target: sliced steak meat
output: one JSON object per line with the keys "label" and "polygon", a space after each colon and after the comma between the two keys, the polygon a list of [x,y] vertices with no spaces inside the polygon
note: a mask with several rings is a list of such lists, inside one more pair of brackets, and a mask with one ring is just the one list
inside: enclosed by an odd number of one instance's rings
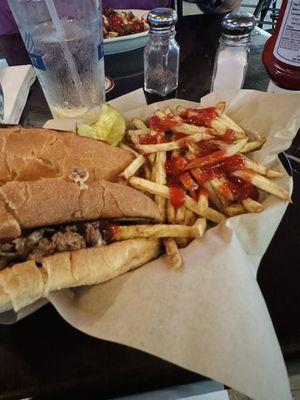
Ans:
{"label": "sliced steak meat", "polygon": [[28,256],[28,259],[32,259],[38,262],[40,262],[43,257],[53,254],[55,251],[55,245],[47,238],[42,238],[37,245]]}
{"label": "sliced steak meat", "polygon": [[[37,230],[31,233],[26,237],[18,238],[8,243],[4,243],[0,245],[0,256],[8,260],[13,260],[18,259],[22,260],[26,259],[28,255],[32,250],[39,242],[42,238],[44,234],[44,230],[43,229]],[[6,263],[1,263],[4,264]]]}
{"label": "sliced steak meat", "polygon": [[14,253],[15,251],[15,247],[14,243],[10,242],[8,243],[1,243],[0,246],[0,256],[8,256]]}
{"label": "sliced steak meat", "polygon": [[87,247],[84,238],[79,234],[75,232],[69,231],[61,232],[63,231],[58,231],[52,236],[51,240],[55,246],[55,247],[59,252],[66,251],[72,251]]}
{"label": "sliced steak meat", "polygon": [[105,244],[100,230],[101,224],[99,220],[94,222],[83,222],[71,225],[46,228],[36,230],[10,242],[4,243],[0,243],[0,269],[13,263],[22,262],[29,259],[33,259],[40,262],[42,258],[58,252],[79,250],[88,247],[99,247]]}
{"label": "sliced steak meat", "polygon": [[44,229],[40,229],[35,231],[31,233],[26,237],[22,237],[14,240],[15,248],[18,257],[25,258],[39,242],[43,237],[45,231]]}
{"label": "sliced steak meat", "polygon": [[104,244],[103,241],[102,235],[100,229],[99,222],[94,222],[92,223],[85,223],[83,229],[84,227],[84,233],[83,231],[84,236],[87,246],[92,247],[98,247]]}

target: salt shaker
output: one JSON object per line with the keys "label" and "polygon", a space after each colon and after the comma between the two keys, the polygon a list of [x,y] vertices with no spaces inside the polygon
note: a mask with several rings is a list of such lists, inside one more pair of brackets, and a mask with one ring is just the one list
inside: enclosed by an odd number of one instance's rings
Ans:
{"label": "salt shaker", "polygon": [[250,39],[251,33],[255,27],[256,23],[255,17],[252,14],[244,12],[226,14],[222,21],[221,26],[222,30],[219,47],[216,54],[212,82],[211,87],[211,91],[226,90],[242,89],[244,83],[247,69],[250,51]]}
{"label": "salt shaker", "polygon": [[176,11],[170,8],[157,8],[150,11],[147,18],[148,23],[150,28],[149,33],[149,39],[144,50],[144,88],[146,92],[157,94],[161,96],[165,96],[177,88],[178,84],[179,58],[179,46],[175,39],[175,25],[177,21],[177,16]]}

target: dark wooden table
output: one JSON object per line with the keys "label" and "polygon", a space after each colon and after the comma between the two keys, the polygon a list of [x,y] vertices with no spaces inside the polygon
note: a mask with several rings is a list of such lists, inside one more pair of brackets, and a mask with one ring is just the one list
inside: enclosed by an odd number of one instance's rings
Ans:
{"label": "dark wooden table", "polygon": [[[131,393],[140,393],[144,391],[195,381],[202,378],[198,375],[187,371],[145,353],[120,345],[92,338],[77,331],[68,325],[51,306],[47,305],[32,315],[13,326],[0,326],[0,399],[10,399],[31,396],[35,398],[91,398],[106,399]],[[300,357],[300,292],[299,288],[300,276],[298,249],[300,241],[300,177],[297,163],[293,163],[294,184],[293,203],[289,207],[260,265],[258,276],[258,281],[269,309],[284,355],[286,359]],[[177,25],[177,39],[181,47],[180,72],[180,84],[175,96],[186,99],[197,100],[209,91],[214,57],[218,42],[220,17],[200,16],[185,17]],[[143,86],[143,72],[142,49],[106,58],[106,73],[116,81],[115,89],[107,96],[108,100]],[[20,122],[25,125],[41,125],[52,116],[37,81],[33,86]],[[268,78],[261,61],[261,53],[265,38],[256,35],[251,52],[251,57],[245,87],[261,90],[267,90]],[[0,50],[10,65],[29,63],[26,52],[18,35],[0,36]],[[289,152],[296,157],[300,155],[300,142],[298,137]],[[149,102],[157,99],[146,96]]]}

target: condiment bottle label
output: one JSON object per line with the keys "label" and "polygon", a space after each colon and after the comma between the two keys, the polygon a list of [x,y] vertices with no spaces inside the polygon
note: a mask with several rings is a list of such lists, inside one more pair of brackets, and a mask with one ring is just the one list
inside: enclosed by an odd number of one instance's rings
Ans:
{"label": "condiment bottle label", "polygon": [[283,20],[280,29],[278,37],[274,49],[274,56],[280,61],[293,66],[300,67],[300,0],[288,0]]}

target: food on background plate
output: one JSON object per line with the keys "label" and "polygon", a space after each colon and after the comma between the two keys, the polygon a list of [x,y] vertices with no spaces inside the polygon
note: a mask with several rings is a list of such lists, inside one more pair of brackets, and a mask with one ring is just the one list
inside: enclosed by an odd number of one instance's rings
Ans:
{"label": "food on background plate", "polygon": [[87,138],[78,136],[73,133],[67,132],[62,132],[40,128],[23,128],[19,126],[9,126],[5,128],[0,126],[0,144],[1,148],[0,161],[0,185],[10,181],[29,181],[36,180],[42,177],[49,177],[49,178],[61,176],[67,177],[76,165],[88,170],[89,174],[89,181],[103,180],[116,181],[119,175],[131,162],[134,158],[133,154],[120,148],[113,147],[105,143]]}
{"label": "food on background plate", "polygon": [[139,225],[122,225],[143,222],[154,222],[160,220],[159,210],[154,202],[142,193],[127,186],[105,181],[91,182],[84,188],[76,178],[76,173],[68,178],[45,178],[29,182],[11,181],[0,187],[0,240],[1,271],[0,276],[0,312],[6,311],[12,308],[16,311],[42,297],[46,297],[51,291],[74,286],[96,284],[113,278],[125,272],[144,264],[158,256],[160,251],[159,240],[155,237],[144,239],[139,237],[114,243],[122,239],[117,235],[124,235],[124,231]]}
{"label": "food on background plate", "polygon": [[115,10],[111,8],[104,8],[102,12],[103,16],[103,27],[102,25],[104,39],[108,39],[123,36],[144,32],[148,30],[148,26],[143,18],[140,19],[135,16],[132,11],[128,10]]}
{"label": "food on background plate", "polygon": [[[290,200],[290,194],[281,187],[272,179],[282,177],[282,173],[268,168],[250,159],[248,153],[259,149],[265,144],[265,139],[250,141],[246,131],[224,113],[226,103],[221,102],[214,107],[183,108],[179,105],[174,113],[170,109],[158,110],[146,122],[136,118],[132,118],[132,129],[128,130],[126,137],[128,145],[137,153],[136,157],[121,175],[131,186],[149,194],[157,204],[164,222],[177,226],[194,227],[195,221],[200,221],[204,233],[205,228],[221,222],[227,218],[247,213],[257,213],[263,210],[260,191],[272,194],[286,201]],[[169,237],[163,241],[170,264],[177,269],[183,264],[177,247],[184,247],[192,240],[183,236],[174,238]]]}
{"label": "food on background plate", "polygon": [[104,104],[101,109],[100,117],[99,117],[98,121],[91,125],[83,124],[78,124],[76,127],[76,133],[79,135],[101,140],[105,141],[115,146],[119,144],[122,140],[126,132],[126,123],[124,118],[120,112],[108,104]]}

